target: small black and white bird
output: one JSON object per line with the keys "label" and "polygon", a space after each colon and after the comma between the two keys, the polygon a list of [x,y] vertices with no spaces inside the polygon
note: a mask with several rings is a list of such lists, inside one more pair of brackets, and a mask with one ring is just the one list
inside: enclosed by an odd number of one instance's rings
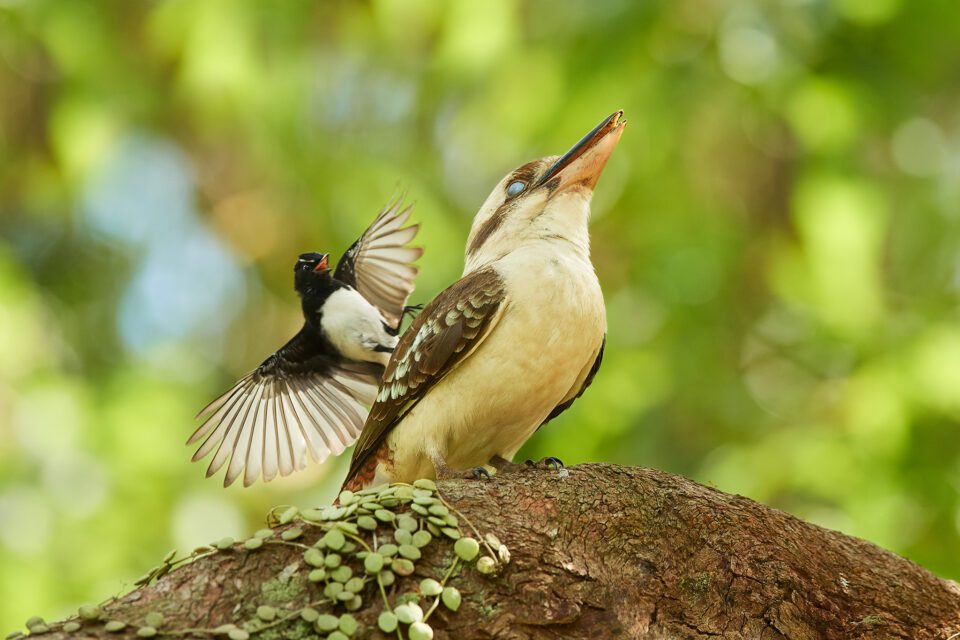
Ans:
{"label": "small black and white bird", "polygon": [[340,453],[357,439],[389,358],[398,341],[397,334],[418,270],[411,264],[422,255],[422,248],[406,246],[416,236],[420,225],[404,226],[412,207],[402,208],[399,201],[383,210],[363,235],[348,248],[331,275],[328,254],[302,253],[294,267],[294,286],[300,298],[305,324],[293,338],[198,414],[204,421],[188,440],[188,446],[203,441],[193,457],[194,462],[214,452],[206,474],[208,478],[227,464],[224,486],[232,484],[242,473],[245,487],[262,475],[264,482],[306,467],[308,454],[317,463]]}

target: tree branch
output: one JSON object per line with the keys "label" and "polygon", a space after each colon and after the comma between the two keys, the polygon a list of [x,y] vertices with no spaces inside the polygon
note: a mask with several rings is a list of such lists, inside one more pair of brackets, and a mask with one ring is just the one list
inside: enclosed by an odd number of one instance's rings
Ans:
{"label": "tree branch", "polygon": [[[352,614],[360,624],[353,637],[388,637],[375,629],[386,598],[394,607],[400,594],[417,591],[422,577],[451,575],[448,585],[457,587],[464,601],[457,612],[437,603],[437,597],[420,596],[421,611],[436,607],[428,621],[438,638],[755,638],[775,640],[898,638],[947,640],[960,632],[960,587],[867,542],[817,527],[742,497],[729,495],[656,470],[592,464],[570,468],[567,478],[554,471],[524,471],[485,481],[454,480],[439,483],[439,493],[460,515],[460,530],[475,537],[467,520],[483,534],[493,532],[509,550],[510,559],[495,576],[453,566],[452,542],[441,536],[425,547],[414,574],[380,590],[375,579],[363,586],[363,605]],[[323,582],[310,583],[303,553],[324,531],[304,525],[304,534],[290,545],[276,539],[253,552],[239,544],[226,551],[207,554],[166,574],[152,584],[105,605],[100,621],[84,622],[79,632],[85,637],[135,637],[149,612],[162,613],[161,636],[255,619],[258,605],[276,606],[275,618],[251,625],[256,638],[315,638],[315,623],[302,622],[299,611],[312,602],[319,613],[344,611],[321,602]],[[376,539],[362,528],[357,538],[381,546],[393,528],[381,522]],[[130,625],[112,634],[102,628],[105,620],[120,619]],[[49,635],[69,637],[58,623],[50,626]],[[354,562],[354,575],[363,575],[363,562]],[[403,638],[417,636],[402,624]]]}

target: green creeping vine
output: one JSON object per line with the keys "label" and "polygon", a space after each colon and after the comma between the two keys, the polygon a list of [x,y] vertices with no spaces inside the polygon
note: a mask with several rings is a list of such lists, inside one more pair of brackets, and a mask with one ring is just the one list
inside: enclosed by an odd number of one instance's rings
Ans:
{"label": "green creeping vine", "polygon": [[[310,601],[305,607],[260,605],[250,619],[213,628],[166,629],[160,612],[150,612],[139,623],[111,618],[98,606],[81,606],[77,616],[59,625],[49,625],[36,616],[25,622],[31,636],[58,630],[70,633],[99,624],[107,632],[117,632],[135,626],[137,635],[144,638],[159,636],[223,637],[228,640],[276,640],[287,637],[298,638],[317,635],[333,640],[370,635],[350,612],[359,610],[369,596],[381,599],[384,607],[377,620],[378,629],[399,639],[424,640],[434,637],[428,620],[440,605],[457,612],[461,603],[461,593],[448,582],[457,575],[462,564],[474,562],[478,573],[491,575],[510,560],[509,550],[492,533],[482,537],[469,520],[442,498],[432,480],[422,479],[410,484],[399,483],[373,487],[356,492],[342,491],[338,504],[318,509],[300,510],[293,506],[273,508],[266,519],[270,528],[263,529],[241,543],[227,537],[177,560],[175,550],[168,553],[163,562],[134,583],[142,588],[178,566],[215,553],[255,553],[266,545],[287,545],[301,550],[311,592]],[[408,576],[417,571],[422,549],[441,537],[454,541],[452,560],[440,576],[422,579],[416,592],[398,593],[397,576]],[[464,536],[460,521],[465,522],[477,537]],[[318,536],[312,545],[303,542],[312,533]],[[15,640],[24,634],[17,630],[6,638]],[[481,543],[489,555],[480,555]],[[321,613],[320,606],[334,613]],[[288,526],[278,533],[277,526]]]}

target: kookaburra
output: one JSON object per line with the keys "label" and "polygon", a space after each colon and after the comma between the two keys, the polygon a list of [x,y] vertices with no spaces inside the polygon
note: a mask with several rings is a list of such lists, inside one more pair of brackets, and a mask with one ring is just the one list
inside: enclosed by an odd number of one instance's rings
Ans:
{"label": "kookaburra", "polygon": [[193,458],[194,462],[215,451],[207,471],[208,478],[229,461],[223,484],[227,487],[242,474],[245,487],[262,475],[265,482],[306,466],[308,453],[317,463],[340,453],[358,437],[387,362],[398,340],[397,333],[418,270],[410,264],[423,254],[420,248],[406,246],[418,232],[418,225],[404,226],[412,207],[401,208],[399,201],[383,210],[360,238],[346,252],[331,275],[328,254],[303,253],[294,266],[294,286],[301,299],[304,326],[292,339],[198,414],[207,418],[188,440],[188,445],[203,441]]}
{"label": "kookaburra", "polygon": [[539,427],[568,408],[583,393],[600,366],[605,341],[606,319],[602,292],[590,258],[588,223],[593,189],[624,128],[621,110],[604,120],[561,157],[546,157],[523,165],[503,177],[476,214],[467,242],[465,268],[461,278],[431,301],[402,336],[389,361],[377,396],[356,446],[344,487],[353,489],[388,481],[409,481],[424,477],[447,477],[485,464],[501,468]]}

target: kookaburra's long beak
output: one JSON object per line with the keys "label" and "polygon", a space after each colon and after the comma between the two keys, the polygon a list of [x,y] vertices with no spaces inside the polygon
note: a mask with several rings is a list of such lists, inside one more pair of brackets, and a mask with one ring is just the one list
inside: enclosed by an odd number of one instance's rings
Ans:
{"label": "kookaburra's long beak", "polygon": [[546,171],[535,186],[540,186],[554,179],[559,179],[559,183],[551,193],[555,194],[574,185],[582,185],[590,190],[594,187],[607,161],[619,140],[626,122],[622,117],[623,111],[619,110],[604,120],[588,133]]}

